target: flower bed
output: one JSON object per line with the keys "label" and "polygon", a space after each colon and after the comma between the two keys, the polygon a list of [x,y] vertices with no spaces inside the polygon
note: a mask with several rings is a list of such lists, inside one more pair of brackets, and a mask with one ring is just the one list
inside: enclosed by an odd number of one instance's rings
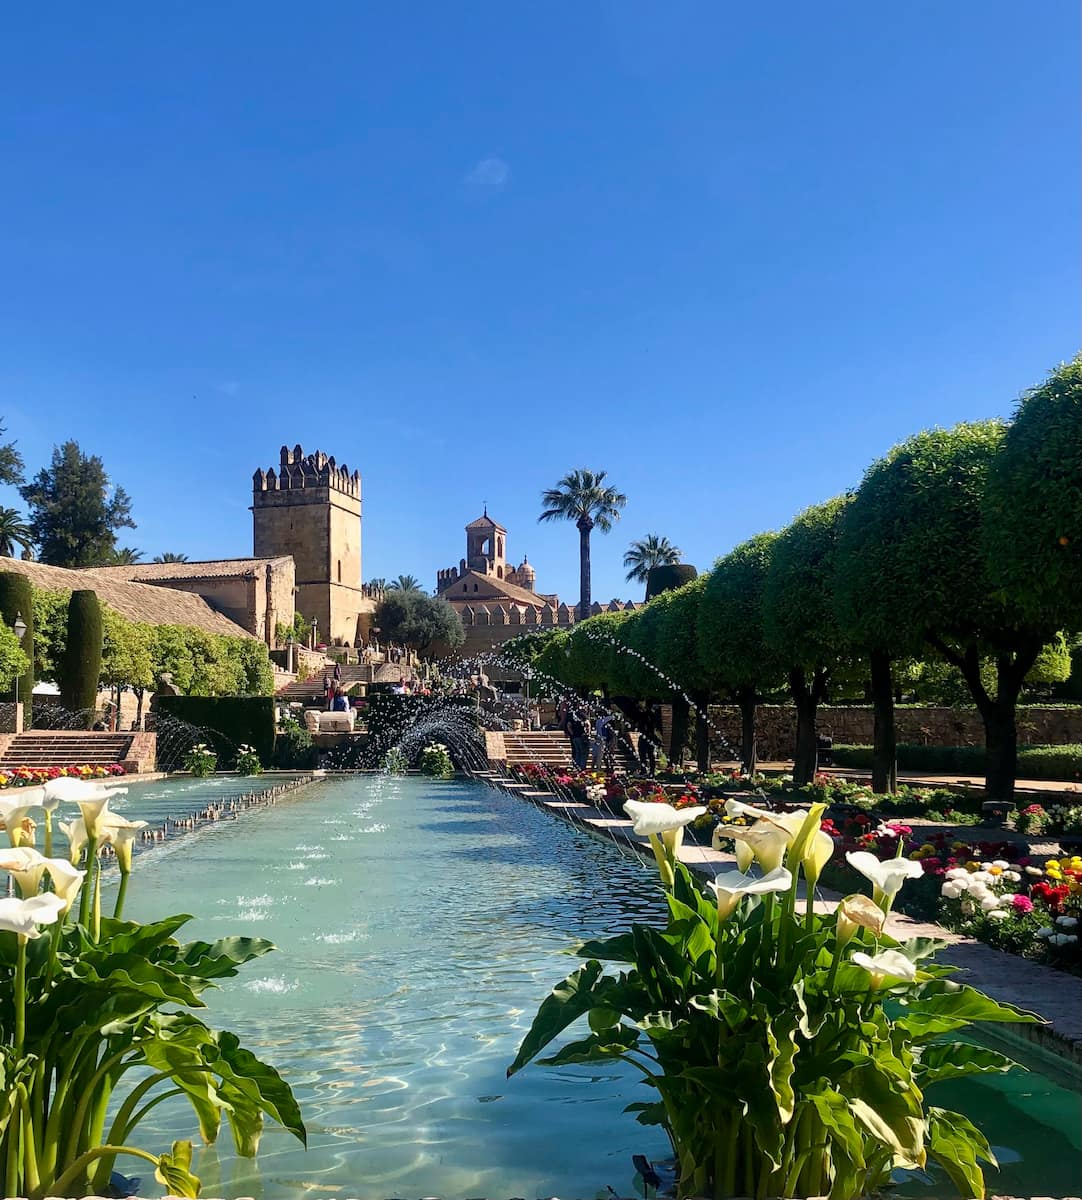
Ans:
{"label": "flower bed", "polygon": [[1017,814],[1013,822],[1016,832],[1028,835],[1038,835],[1043,834],[1077,836],[1082,835],[1082,805],[1053,805],[1046,808],[1040,804],[1035,803],[1027,807]]}
{"label": "flower bed", "polygon": [[0,789],[18,787],[39,786],[57,778],[71,778],[89,780],[126,775],[125,768],[120,764],[114,763],[107,765],[96,765],[84,764],[59,767],[37,768],[22,766],[0,770]]}

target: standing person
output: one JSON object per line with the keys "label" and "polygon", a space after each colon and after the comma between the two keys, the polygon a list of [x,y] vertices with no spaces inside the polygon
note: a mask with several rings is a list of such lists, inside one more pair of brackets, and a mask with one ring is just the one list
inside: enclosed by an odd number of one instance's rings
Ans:
{"label": "standing person", "polygon": [[326,710],[330,712],[333,696],[333,689],[330,677],[327,671],[325,670],[322,683],[323,695]]}
{"label": "standing person", "polygon": [[608,773],[614,773],[616,766],[616,755],[618,740],[618,732],[616,720],[613,716],[609,714],[604,732],[604,764]]}
{"label": "standing person", "polygon": [[342,678],[342,670],[340,662],[336,661],[333,670],[333,679],[336,685],[340,683]]}
{"label": "standing person", "polygon": [[566,720],[565,731],[570,741],[573,764],[580,770],[584,770],[587,764],[589,745],[585,725],[579,714],[570,709]]}
{"label": "standing person", "polygon": [[603,712],[597,716],[594,728],[594,738],[592,748],[592,766],[597,768],[602,766],[608,737],[608,733],[611,722],[610,715]]}
{"label": "standing person", "polygon": [[567,723],[569,714],[569,705],[566,697],[561,697],[556,709],[556,728],[561,732],[566,734]]}

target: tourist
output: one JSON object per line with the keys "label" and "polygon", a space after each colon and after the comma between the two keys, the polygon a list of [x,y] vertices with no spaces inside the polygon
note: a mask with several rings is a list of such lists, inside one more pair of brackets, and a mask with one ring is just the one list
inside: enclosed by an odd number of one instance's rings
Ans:
{"label": "tourist", "polygon": [[325,707],[327,711],[331,711],[334,695],[334,686],[328,674],[325,672],[323,680],[323,687]]}
{"label": "tourist", "polygon": [[336,684],[340,683],[342,678],[342,670],[340,662],[336,661],[333,670],[333,679]]}
{"label": "tourist", "polygon": [[556,709],[556,728],[561,732],[566,734],[566,730],[570,707],[566,697],[561,697]]}
{"label": "tourist", "polygon": [[569,710],[565,725],[565,730],[570,742],[572,759],[575,766],[582,771],[586,768],[589,750],[589,744],[585,724],[577,712]]}
{"label": "tourist", "polygon": [[592,748],[592,765],[596,768],[601,767],[608,740],[611,718],[609,714],[602,712],[597,718],[594,729],[594,738]]}
{"label": "tourist", "polygon": [[345,692],[340,689],[335,689],[331,710],[337,712],[349,712],[349,702]]}

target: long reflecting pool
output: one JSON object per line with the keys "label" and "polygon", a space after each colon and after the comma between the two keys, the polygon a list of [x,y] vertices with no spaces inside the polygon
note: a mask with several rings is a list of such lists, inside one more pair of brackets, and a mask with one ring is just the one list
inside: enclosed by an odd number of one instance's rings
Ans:
{"label": "long reflecting pool", "polygon": [[[575,964],[566,952],[580,939],[619,932],[630,919],[661,919],[654,873],[610,844],[592,838],[523,802],[476,784],[359,776],[322,783],[234,821],[217,822],[139,855],[127,915],[146,920],[183,910],[196,916],[187,935],[209,939],[233,932],[269,937],[279,948],[209,995],[211,1025],[236,1030],[250,1047],[281,1070],[298,1094],[309,1129],[309,1150],[269,1127],[256,1162],[236,1159],[225,1130],[217,1147],[199,1149],[196,1167],[208,1196],[320,1197],[584,1197],[639,1194],[630,1156],[665,1157],[667,1141],[621,1112],[626,1104],[650,1098],[632,1070],[617,1065],[556,1070],[533,1066],[508,1082],[504,1073],[542,996]],[[1079,1195],[1080,1096],[1035,1073],[983,1084],[954,1085],[934,1101],[969,1112],[1000,1150],[1004,1171],[990,1177],[990,1191],[1050,1196]],[[237,780],[135,787],[120,809],[134,817],[194,811],[237,786]],[[196,1134],[185,1104],[170,1101],[138,1140],[149,1146]],[[909,1176],[900,1195],[951,1195],[942,1178]]]}

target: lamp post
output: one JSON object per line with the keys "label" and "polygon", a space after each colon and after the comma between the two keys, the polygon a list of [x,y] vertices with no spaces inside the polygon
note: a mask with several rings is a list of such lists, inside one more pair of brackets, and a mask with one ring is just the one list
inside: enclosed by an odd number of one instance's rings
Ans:
{"label": "lamp post", "polygon": [[27,631],[27,626],[22,617],[22,613],[17,611],[13,625],[13,631],[21,643]]}
{"label": "lamp post", "polygon": [[312,650],[316,649],[318,642],[318,618],[313,617],[311,622]]}

